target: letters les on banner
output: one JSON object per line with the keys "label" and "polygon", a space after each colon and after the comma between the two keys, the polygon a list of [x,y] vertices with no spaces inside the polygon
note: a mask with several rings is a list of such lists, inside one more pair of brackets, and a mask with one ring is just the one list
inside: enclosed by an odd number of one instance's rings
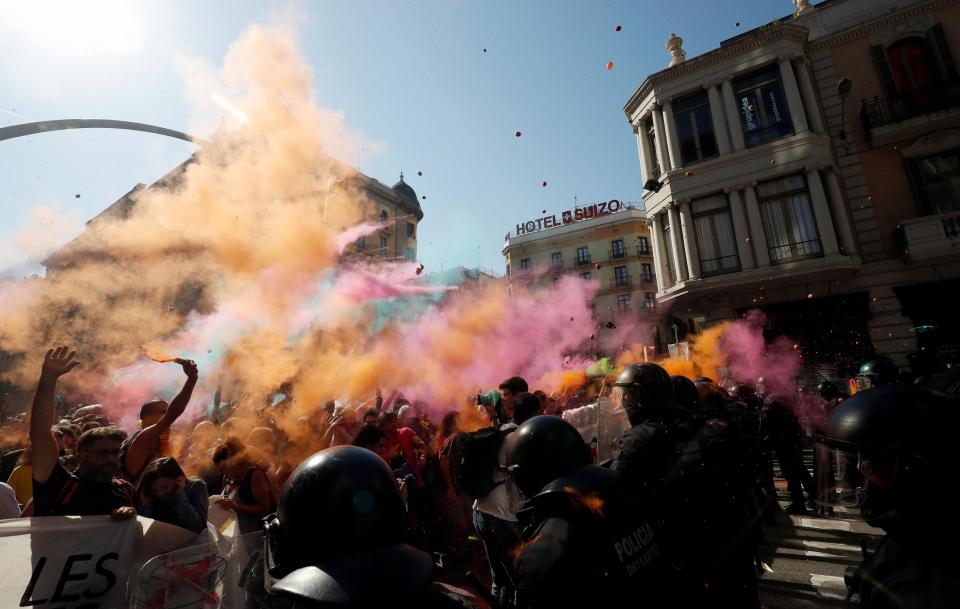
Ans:
{"label": "letters les on banner", "polygon": [[105,609],[125,606],[124,596],[134,539],[138,529],[136,520],[125,522],[111,522],[108,517],[91,517],[80,519],[65,517],[47,518],[4,522],[0,529],[0,566],[3,576],[0,586],[0,599],[3,607],[41,607],[53,609]]}

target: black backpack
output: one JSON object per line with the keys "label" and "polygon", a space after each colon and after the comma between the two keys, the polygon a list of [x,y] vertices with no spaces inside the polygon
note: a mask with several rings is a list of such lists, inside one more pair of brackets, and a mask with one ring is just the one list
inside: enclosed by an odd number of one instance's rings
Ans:
{"label": "black backpack", "polygon": [[491,427],[471,432],[460,432],[453,440],[448,458],[450,474],[456,490],[474,499],[482,498],[504,482],[494,482],[493,475],[499,465],[499,452],[505,437],[510,432]]}

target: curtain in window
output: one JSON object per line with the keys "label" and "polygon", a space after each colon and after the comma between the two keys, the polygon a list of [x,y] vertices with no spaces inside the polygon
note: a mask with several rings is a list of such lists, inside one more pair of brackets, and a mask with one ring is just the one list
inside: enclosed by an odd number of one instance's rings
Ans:
{"label": "curtain in window", "polygon": [[694,229],[699,250],[702,274],[707,275],[739,270],[739,260],[736,248],[736,240],[726,195],[717,195],[694,201],[692,207],[694,218]]}
{"label": "curtain in window", "polygon": [[792,176],[759,184],[756,189],[761,200],[760,209],[771,258],[775,261],[818,255],[822,250],[815,220],[805,180],[802,174]]}

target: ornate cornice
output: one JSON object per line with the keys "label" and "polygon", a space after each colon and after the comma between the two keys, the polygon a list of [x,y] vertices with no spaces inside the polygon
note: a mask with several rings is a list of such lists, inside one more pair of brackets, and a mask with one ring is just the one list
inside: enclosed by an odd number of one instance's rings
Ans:
{"label": "ornate cornice", "polygon": [[823,50],[883,29],[895,24],[956,3],[959,0],[932,0],[932,1],[912,7],[899,13],[878,19],[870,23],[861,25],[832,36],[821,39],[813,43],[809,47],[810,51]]}
{"label": "ornate cornice", "polygon": [[718,48],[674,66],[648,76],[624,106],[624,110],[629,119],[653,88],[675,79],[692,73],[748,51],[754,50],[780,40],[794,41],[802,44],[806,43],[809,29],[790,23],[780,23],[746,38]]}

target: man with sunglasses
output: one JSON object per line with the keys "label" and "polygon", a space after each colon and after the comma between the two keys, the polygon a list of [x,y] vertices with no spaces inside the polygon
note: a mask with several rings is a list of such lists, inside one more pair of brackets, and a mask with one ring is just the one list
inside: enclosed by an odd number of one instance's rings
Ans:
{"label": "man with sunglasses", "polygon": [[134,504],[135,492],[130,484],[115,477],[119,470],[121,445],[126,435],[121,429],[112,426],[95,428],[81,434],[76,444],[77,470],[73,475],[59,462],[57,444],[51,429],[57,380],[76,366],[75,354],[66,347],[58,347],[47,352],[31,411],[30,439],[33,447],[33,516],[84,515],[110,515],[116,520],[125,520],[136,515]]}

